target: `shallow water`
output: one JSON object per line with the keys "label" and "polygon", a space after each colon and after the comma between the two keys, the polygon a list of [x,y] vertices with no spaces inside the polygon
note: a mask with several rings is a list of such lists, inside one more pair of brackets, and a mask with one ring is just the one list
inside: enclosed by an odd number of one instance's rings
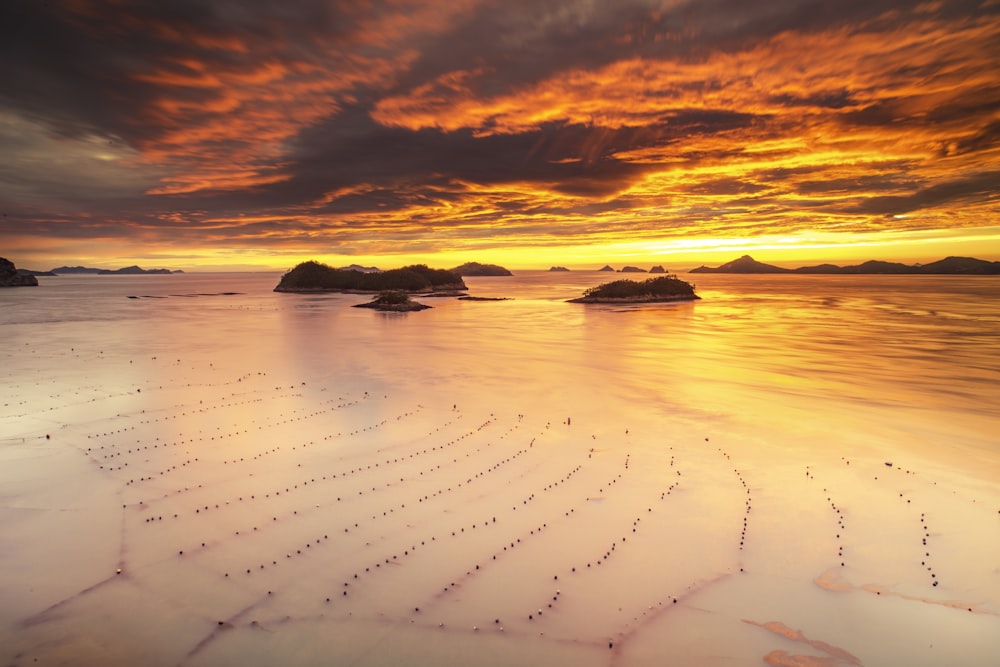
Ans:
{"label": "shallow water", "polygon": [[467,278],[473,295],[513,297],[501,303],[427,299],[434,309],[408,315],[349,308],[365,296],[273,294],[277,274],[42,277],[38,288],[0,291],[0,361],[6,384],[0,410],[0,648],[9,664],[554,664],[991,665],[1000,646],[1000,442],[1000,284],[991,278],[891,276],[691,276],[703,301],[642,307],[584,306],[563,302],[611,276],[595,272],[526,272],[513,278]]}

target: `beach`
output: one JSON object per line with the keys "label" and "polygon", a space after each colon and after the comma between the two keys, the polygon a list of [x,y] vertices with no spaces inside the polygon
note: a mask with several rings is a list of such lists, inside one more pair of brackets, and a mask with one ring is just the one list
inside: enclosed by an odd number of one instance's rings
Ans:
{"label": "beach", "polygon": [[277,276],[253,274],[40,278],[37,292],[2,293],[4,392],[0,415],[0,658],[10,665],[394,665],[993,665],[1000,648],[1000,408],[995,393],[1000,367],[990,278],[698,276],[700,302],[613,307],[564,303],[602,279],[592,274],[530,272],[514,278],[468,278],[471,295],[511,299],[481,303],[431,298],[424,313],[379,313],[349,307],[369,299],[356,294],[273,294]]}

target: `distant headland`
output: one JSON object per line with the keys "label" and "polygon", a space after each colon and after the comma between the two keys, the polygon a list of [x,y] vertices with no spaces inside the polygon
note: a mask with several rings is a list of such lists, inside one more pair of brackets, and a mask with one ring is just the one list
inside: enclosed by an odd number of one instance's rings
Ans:
{"label": "distant headland", "polygon": [[298,265],[282,276],[274,291],[279,292],[324,292],[377,293],[389,291],[399,291],[408,293],[431,292],[463,292],[468,289],[461,276],[444,269],[432,269],[424,265],[412,265],[384,271],[367,273],[351,269],[336,269],[320,262],[308,261]]}
{"label": "distant headland", "polygon": [[974,258],[952,256],[932,263],[908,265],[900,263],[871,260],[858,265],[842,266],[827,264],[789,269],[756,261],[747,254],[737,259],[716,267],[702,266],[691,270],[690,273],[761,274],[819,274],[838,275],[873,274],[894,275],[1000,275],[1000,262],[991,262]]}
{"label": "distant headland", "polygon": [[163,275],[177,273],[184,273],[180,270],[158,269],[143,269],[138,266],[134,266],[125,267],[113,270],[99,270],[97,275]]}
{"label": "distant headland", "polygon": [[574,303],[625,304],[684,301],[701,299],[695,293],[694,286],[672,275],[646,279],[641,282],[625,279],[602,284],[586,290],[583,296],[568,302]]}
{"label": "distant headland", "polygon": [[460,276],[464,276],[478,277],[485,276],[489,277],[504,276],[512,276],[513,274],[505,267],[494,264],[483,264],[476,262],[469,262],[449,270]]}
{"label": "distant headland", "polygon": [[183,274],[184,270],[171,270],[162,268],[154,269],[144,269],[138,266],[130,266],[112,270],[80,266],[63,266],[52,269],[48,271],[29,271],[32,275],[39,276],[80,275],[152,275]]}

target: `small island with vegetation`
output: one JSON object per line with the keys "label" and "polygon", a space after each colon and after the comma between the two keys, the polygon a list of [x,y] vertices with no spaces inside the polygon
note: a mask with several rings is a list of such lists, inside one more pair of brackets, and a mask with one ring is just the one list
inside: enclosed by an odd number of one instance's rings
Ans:
{"label": "small island with vegetation", "polygon": [[623,304],[685,301],[701,299],[695,293],[694,286],[673,275],[668,275],[648,279],[641,282],[630,280],[619,280],[599,285],[585,291],[584,296],[569,301],[573,303]]}
{"label": "small island with vegetation", "polygon": [[480,277],[484,276],[489,277],[510,276],[514,275],[509,270],[502,266],[491,264],[483,264],[476,262],[468,262],[457,267],[450,269],[450,271],[460,276],[465,276]]}
{"label": "small island with vegetation", "polygon": [[366,273],[361,271],[336,269],[316,261],[307,261],[300,264],[282,276],[274,292],[321,292],[376,293],[395,291],[409,293],[432,292],[463,292],[468,289],[461,277],[451,271],[429,268],[425,265],[414,265],[378,272]]}
{"label": "small island with vegetation", "polygon": [[407,312],[423,310],[431,308],[431,306],[414,301],[406,291],[396,290],[388,290],[379,293],[377,297],[370,302],[354,305],[353,307],[374,309],[376,310],[392,312]]}
{"label": "small island with vegetation", "polygon": [[570,270],[569,268],[562,266],[554,266],[550,267],[549,272],[569,272]]}

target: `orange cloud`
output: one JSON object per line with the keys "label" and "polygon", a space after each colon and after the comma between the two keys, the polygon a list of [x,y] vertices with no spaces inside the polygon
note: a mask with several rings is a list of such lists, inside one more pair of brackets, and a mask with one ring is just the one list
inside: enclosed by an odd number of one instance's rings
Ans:
{"label": "orange cloud", "polygon": [[[302,246],[313,244],[390,252],[401,245],[433,249],[509,249],[546,245],[657,247],[705,239],[800,238],[813,231],[849,235],[991,228],[1000,204],[1000,89],[994,59],[1000,23],[988,4],[975,11],[944,2],[900,3],[891,13],[854,5],[831,17],[802,17],[793,1],[760,16],[756,3],[717,2],[727,22],[668,4],[653,14],[643,2],[624,2],[613,11],[598,4],[553,2],[530,12],[472,0],[450,3],[398,0],[381,3],[308,3],[231,13],[208,0],[173,11],[123,0],[62,2],[54,35],[80,34],[81,85],[66,80],[62,64],[31,69],[45,54],[16,60],[27,83],[0,101],[14,107],[7,131],[0,122],[0,145],[17,147],[30,174],[17,184],[22,210],[43,219],[61,222],[77,202],[107,199],[113,216],[154,237],[158,226],[196,242]],[[41,154],[63,156],[58,178],[40,179]],[[75,188],[63,186],[78,171]]]}
{"label": "orange cloud", "polygon": [[[889,190],[912,194],[921,181],[931,182],[964,172],[988,172],[1000,169],[997,149],[963,153],[959,148],[1000,118],[1000,101],[991,46],[1000,40],[1000,24],[985,17],[945,25],[923,17],[935,7],[921,5],[912,19],[883,30],[884,16],[864,25],[818,33],[785,32],[745,51],[717,51],[695,60],[630,58],[593,70],[575,69],[505,93],[484,97],[476,92],[490,72],[476,69],[449,72],[404,94],[383,99],[372,113],[377,122],[417,131],[432,128],[451,133],[466,129],[480,135],[537,131],[552,123],[586,125],[598,130],[576,148],[576,159],[587,161],[611,151],[617,160],[650,166],[647,176],[616,194],[631,203],[628,218],[642,220],[629,234],[670,234],[671,221],[685,221],[707,235],[743,230],[796,228],[807,210],[812,224],[826,228],[857,224],[888,227],[892,221],[858,214],[865,201]],[[692,110],[753,114],[754,121],[724,131],[700,132]],[[646,128],[648,134],[634,147],[601,142],[611,128]],[[995,211],[976,205],[948,225],[983,225]],[[666,135],[682,115],[691,131],[680,141]],[[622,227],[622,211],[614,211],[606,238],[614,238]],[[840,187],[806,188],[816,180],[839,183]]]}
{"label": "orange cloud", "polygon": [[[481,132],[524,132],[553,121],[614,127],[641,126],[676,109],[723,109],[767,115],[790,114],[790,102],[798,109],[796,115],[830,114],[829,102],[844,96],[833,112],[862,108],[883,100],[904,99],[900,112],[911,116],[938,107],[942,101],[995,84],[994,63],[988,46],[1000,38],[1000,25],[985,18],[972,24],[946,25],[929,21],[915,21],[890,31],[865,31],[865,26],[822,33],[782,33],[753,48],[736,52],[714,52],[698,60],[632,58],[615,62],[596,70],[571,70],[510,93],[488,97],[477,94],[474,84],[491,73],[480,69],[451,71],[406,93],[379,101],[372,116],[380,122],[410,129],[436,128],[451,132],[465,127]],[[921,73],[912,77],[899,76],[904,69]]]}

